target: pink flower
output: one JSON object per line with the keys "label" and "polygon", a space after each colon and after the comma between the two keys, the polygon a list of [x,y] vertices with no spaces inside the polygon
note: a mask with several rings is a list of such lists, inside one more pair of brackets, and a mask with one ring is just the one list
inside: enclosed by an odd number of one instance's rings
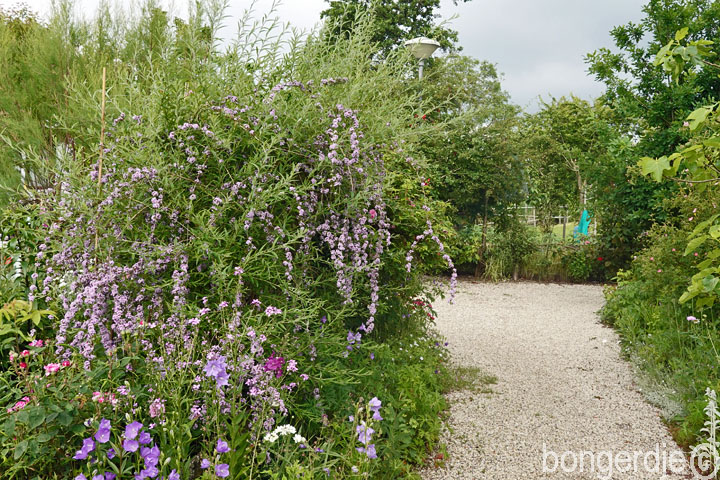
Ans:
{"label": "pink flower", "polygon": [[674,248],[672,248],[672,252],[675,252],[677,250]]}
{"label": "pink flower", "polygon": [[58,371],[61,367],[61,365],[57,363],[48,363],[50,364],[44,366],[44,370],[45,370],[47,376]]}
{"label": "pink flower", "polygon": [[44,345],[44,344],[43,340],[34,340],[28,344],[30,345],[28,346],[35,347],[43,347]]}
{"label": "pink flower", "polygon": [[68,360],[63,360],[61,364],[62,367],[69,367],[71,364],[72,363]]}
{"label": "pink flower", "polygon": [[660,273],[662,272],[662,269],[658,269],[657,272]]}
{"label": "pink flower", "polygon": [[26,396],[25,396],[12,407],[7,409],[7,413],[12,413],[19,410],[23,408],[30,402],[30,398]]}
{"label": "pink flower", "polygon": [[370,209],[369,211],[369,215],[371,219],[375,219],[377,217],[377,213],[375,209]]}
{"label": "pink flower", "polygon": [[691,221],[695,218],[693,217],[691,217],[687,220],[690,221]]}
{"label": "pink flower", "polygon": [[102,393],[97,391],[95,392],[93,392],[92,399],[92,400],[97,402],[99,403],[103,403],[105,399]]}
{"label": "pink flower", "polygon": [[27,368],[27,364],[24,362],[20,362],[19,366],[22,370],[23,369]]}
{"label": "pink flower", "polygon": [[282,368],[285,361],[283,357],[277,357],[273,353],[266,361],[264,366],[264,370],[270,372],[275,372],[277,379],[282,375]]}
{"label": "pink flower", "polygon": [[23,350],[20,355],[24,357],[29,356],[30,354],[29,350]]}
{"label": "pink flower", "polygon": [[696,253],[695,251],[694,256],[696,256],[697,258],[698,254],[697,251]]}

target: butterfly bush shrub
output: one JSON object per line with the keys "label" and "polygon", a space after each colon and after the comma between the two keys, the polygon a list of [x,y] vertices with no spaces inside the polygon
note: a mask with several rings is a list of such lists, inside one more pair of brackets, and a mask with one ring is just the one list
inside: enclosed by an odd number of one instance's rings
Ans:
{"label": "butterfly bush shrub", "polygon": [[[195,70],[177,67],[188,58],[161,57],[150,70],[112,76],[105,145],[68,123],[63,126],[89,148],[66,158],[54,191],[42,196],[44,234],[32,257],[41,274],[28,289],[28,300],[56,311],[53,336],[43,339],[43,360],[27,370],[14,359],[9,409],[0,422],[17,422],[18,411],[41,405],[65,420],[44,442],[59,442],[54,461],[32,457],[43,449],[33,421],[6,430],[3,454],[14,458],[16,475],[53,468],[81,478],[101,475],[134,478],[273,478],[277,475],[351,474],[362,459],[362,472],[399,475],[408,460],[418,461],[438,430],[437,411],[443,406],[436,378],[444,350],[430,332],[432,292],[421,276],[427,264],[454,267],[434,226],[440,219],[433,202],[411,186],[423,177],[423,160],[413,156],[414,141],[422,132],[407,125],[422,103],[405,82],[406,59],[399,53],[381,65],[372,64],[368,39],[361,28],[357,36],[328,43],[320,33],[281,58],[256,57],[253,49],[242,46],[198,60]],[[356,428],[346,420],[357,404],[368,400],[377,423],[381,404],[386,420],[360,452]],[[12,435],[27,438],[27,451],[19,452],[10,445]],[[412,391],[426,396],[416,404],[400,401]],[[280,447],[272,439],[292,430],[294,436]],[[404,438],[396,441],[385,425],[401,427]],[[414,360],[406,342],[423,351]],[[88,98],[71,98],[70,103],[87,104]],[[82,87],[70,88],[74,95],[86,95]]]}

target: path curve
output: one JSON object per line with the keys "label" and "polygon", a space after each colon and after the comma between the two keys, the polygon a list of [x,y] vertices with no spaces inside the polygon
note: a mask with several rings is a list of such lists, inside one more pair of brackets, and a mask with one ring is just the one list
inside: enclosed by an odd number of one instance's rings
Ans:
{"label": "path curve", "polygon": [[[453,364],[464,366],[475,366],[498,379],[491,392],[454,392],[449,395],[450,406],[449,429],[442,436],[450,458],[443,467],[427,467],[420,475],[425,479],[574,479],[684,479],[693,477],[685,474],[672,474],[671,458],[676,462],[676,472],[682,470],[683,456],[662,422],[659,410],[647,403],[635,383],[630,365],[621,359],[617,333],[600,323],[596,313],[603,304],[602,288],[598,286],[527,283],[506,283],[496,284],[460,281],[454,306],[439,300],[434,305],[438,313],[437,326],[448,341]],[[553,472],[555,452],[560,462],[565,451],[565,474],[561,463]],[[612,475],[608,476],[607,458],[614,459]],[[583,459],[584,473],[580,471],[581,452],[587,452]],[[617,467],[631,469],[626,473],[617,472]],[[631,457],[627,464],[623,450]],[[572,470],[573,459],[577,459],[577,466]]]}

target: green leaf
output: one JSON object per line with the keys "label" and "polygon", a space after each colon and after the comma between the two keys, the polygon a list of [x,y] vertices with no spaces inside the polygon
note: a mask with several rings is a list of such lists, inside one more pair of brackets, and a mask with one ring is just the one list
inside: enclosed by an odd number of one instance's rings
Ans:
{"label": "green leaf", "polygon": [[14,460],[17,460],[21,458],[27,449],[28,447],[28,442],[27,440],[23,440],[17,444],[14,450]]}
{"label": "green leaf", "polygon": [[707,147],[716,148],[720,148],[720,137],[712,137],[708,139],[702,142]]}
{"label": "green leaf", "polygon": [[709,237],[708,235],[702,235],[698,237],[691,240],[688,244],[684,253],[684,255],[688,255],[689,253],[694,251],[697,247],[701,246]]}
{"label": "green leaf", "polygon": [[71,432],[78,435],[82,435],[86,430],[85,426],[81,424],[75,424],[77,425],[73,425],[70,429]]}
{"label": "green leaf", "polygon": [[687,291],[682,294],[682,295],[679,300],[679,304],[683,304],[695,297],[698,293]]}
{"label": "green leaf", "polygon": [[712,307],[715,302],[715,298],[713,297],[705,297],[698,299],[695,303],[696,308]]}
{"label": "green leaf", "polygon": [[17,422],[19,422],[23,424],[28,424],[29,420],[28,414],[26,410],[22,410],[17,413],[16,418]]}
{"label": "green leaf", "polygon": [[720,281],[720,278],[712,276],[709,276],[702,280],[703,290],[707,293],[712,292]]}
{"label": "green leaf", "polygon": [[72,422],[73,418],[71,414],[65,411],[58,413],[57,420],[57,422],[61,425],[65,427],[69,426]]}
{"label": "green leaf", "polygon": [[689,129],[692,131],[696,130],[702,123],[704,123],[708,116],[712,112],[712,107],[702,107],[697,109],[688,115],[687,120],[689,123]]}
{"label": "green leaf", "polygon": [[11,437],[14,435],[15,429],[15,416],[11,416],[4,422],[3,427],[3,431],[6,436]]}
{"label": "green leaf", "polygon": [[696,266],[698,269],[702,270],[709,267],[713,262],[713,259],[708,258],[700,263]]}
{"label": "green leaf", "polygon": [[670,169],[670,164],[669,159],[665,156],[656,159],[648,157],[643,157],[638,163],[642,170],[643,175],[651,175],[656,182],[660,182],[663,176],[663,172]]}
{"label": "green leaf", "polygon": [[699,233],[703,231],[720,216],[720,214],[715,214],[708,219],[704,221],[697,224],[693,231],[691,236],[695,236],[699,234]]}
{"label": "green leaf", "polygon": [[675,41],[680,41],[686,37],[688,33],[689,29],[688,27],[684,27],[676,32],[675,37]]}
{"label": "green leaf", "polygon": [[712,238],[717,239],[720,235],[720,225],[716,224],[716,225],[711,226],[708,232]]}
{"label": "green leaf", "polygon": [[36,428],[44,423],[45,419],[45,411],[43,407],[39,406],[32,409],[29,413],[29,428],[32,429]]}

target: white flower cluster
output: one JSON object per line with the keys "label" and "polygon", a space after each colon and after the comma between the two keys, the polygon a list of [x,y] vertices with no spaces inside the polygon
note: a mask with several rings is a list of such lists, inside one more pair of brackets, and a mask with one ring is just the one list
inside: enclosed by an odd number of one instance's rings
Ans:
{"label": "white flower cluster", "polygon": [[274,431],[266,433],[264,437],[264,441],[268,442],[273,443],[281,436],[290,435],[294,435],[293,439],[295,443],[306,443],[307,441],[302,435],[298,434],[294,426],[287,424],[276,427]]}

